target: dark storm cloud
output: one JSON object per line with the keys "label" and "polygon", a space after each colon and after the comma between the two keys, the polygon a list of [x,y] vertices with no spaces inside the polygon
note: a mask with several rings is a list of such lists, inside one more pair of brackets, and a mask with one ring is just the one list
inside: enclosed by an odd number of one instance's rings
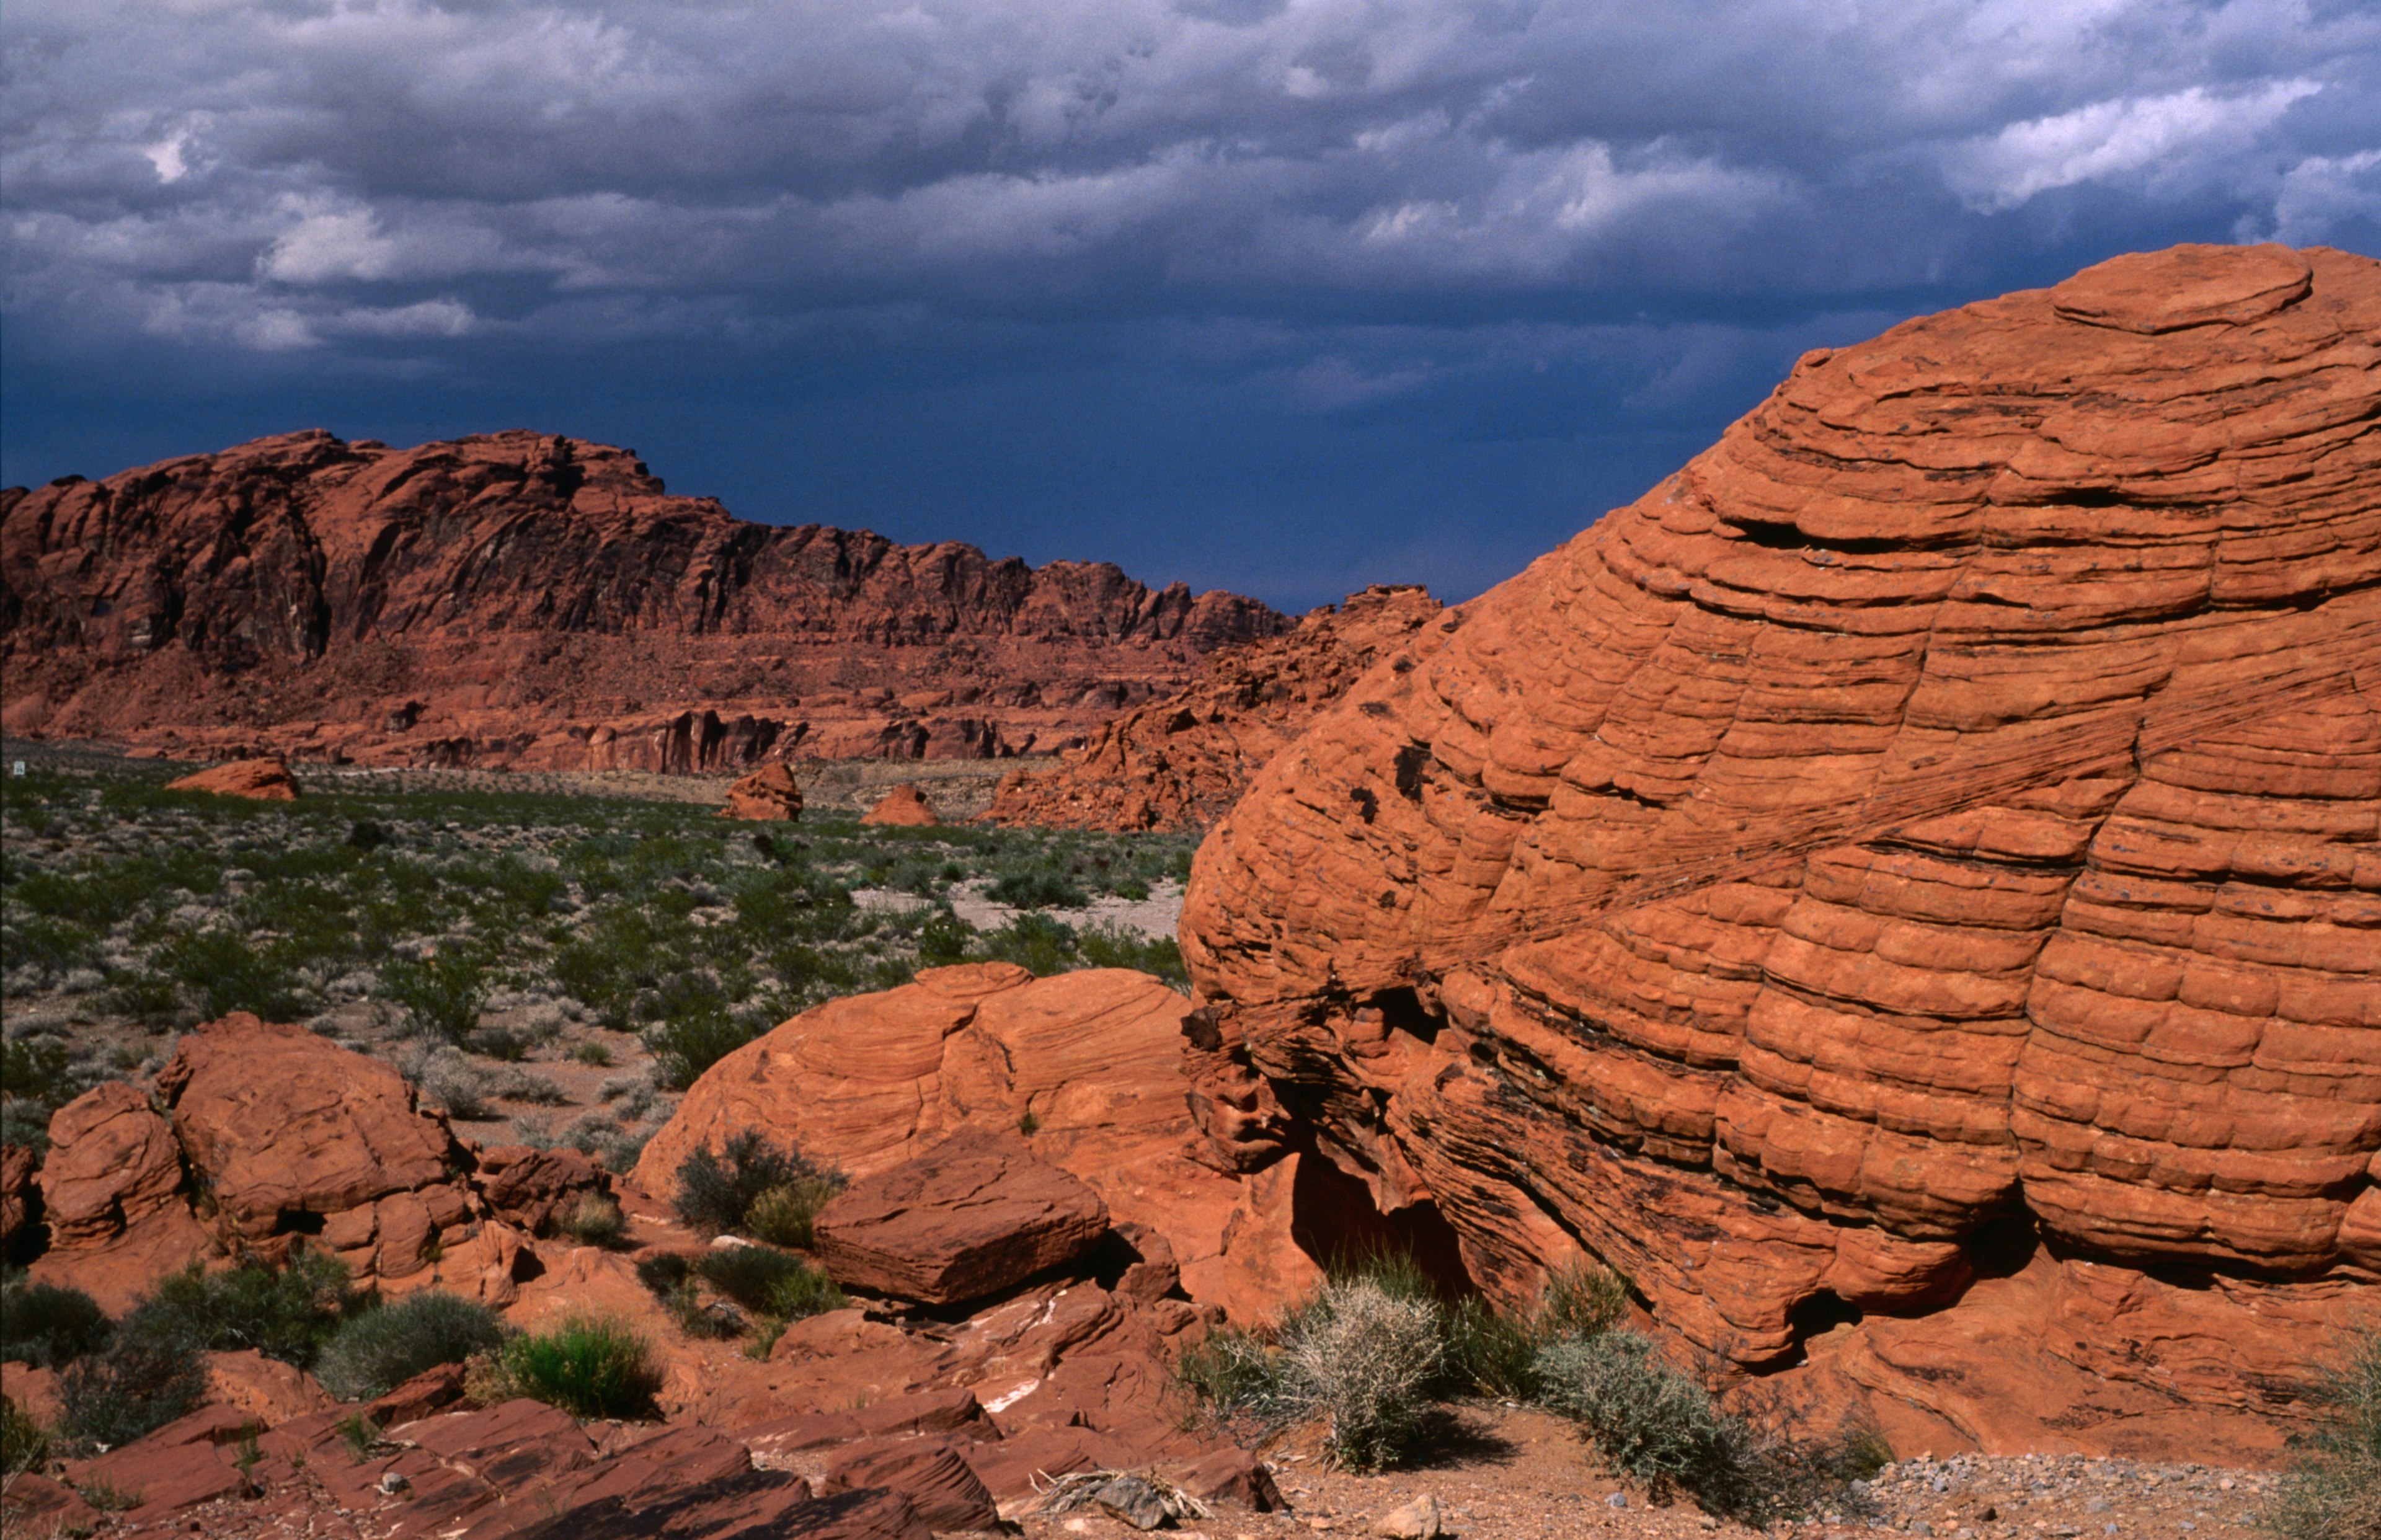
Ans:
{"label": "dark storm cloud", "polygon": [[[2127,0],[1968,5],[1786,0],[1653,6],[1332,0],[789,0],[747,5],[11,0],[0,107],[11,475],[114,467],[54,462],[252,418],[256,431],[336,417],[456,431],[499,409],[566,432],[619,420],[645,448],[674,409],[650,385],[816,457],[800,484],[762,471],[760,450],[693,450],[743,512],[824,517],[1059,553],[1147,524],[1111,553],[1304,598],[1410,559],[1476,587],[1643,483],[1752,398],[1801,346],[1849,340],[1911,312],[2050,277],[2115,251],[2187,238],[2381,245],[2381,18],[2370,5]],[[1182,544],[1161,520],[1194,515],[1230,539],[1238,507],[1256,532],[1307,519],[1303,546]],[[1325,523],[1361,489],[1378,526],[1363,539]],[[1070,465],[1062,479],[1023,459],[1022,443]],[[1136,454],[1090,437],[1138,433]]]}

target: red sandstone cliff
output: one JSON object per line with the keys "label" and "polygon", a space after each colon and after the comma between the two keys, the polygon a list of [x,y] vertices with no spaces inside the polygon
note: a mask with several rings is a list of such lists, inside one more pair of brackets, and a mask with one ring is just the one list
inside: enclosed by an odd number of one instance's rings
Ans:
{"label": "red sandstone cliff", "polygon": [[1012,772],[982,819],[1007,825],[1125,830],[1183,829],[1212,824],[1232,805],[1256,773],[1380,659],[1443,613],[1443,606],[1418,586],[1376,586],[1302,617],[1291,631],[1213,654],[1197,678],[1178,693],[1125,711],[1048,773]]}
{"label": "red sandstone cliff", "polygon": [[1181,928],[1210,1063],[1197,1106],[1219,1153],[1250,1169],[1310,1140],[1397,1212],[1436,1206],[1475,1277],[1514,1294],[1584,1248],[1621,1269],[1662,1320],[1723,1360],[1837,1376],[1913,1447],[2246,1448],[2239,1413],[2283,1412],[2336,1330],[2381,1318],[2381,263],[2335,251],[2189,247],[2108,262],[2061,283],[1906,324],[1861,347],[1814,353],[1712,449],[1375,670],[1266,769],[1199,852]]}
{"label": "red sandstone cliff", "polygon": [[399,450],[312,431],[119,473],[0,493],[0,654],[9,732],[113,739],[198,754],[255,748],[371,763],[687,770],[807,756],[985,757],[1079,741],[1119,709],[1178,689],[1213,648],[1284,630],[1289,620],[1237,594],[1147,589],[1107,563],[997,561],[958,543],[904,547],[866,532],[744,523],[712,500],[673,496],[626,450],[518,431]]}

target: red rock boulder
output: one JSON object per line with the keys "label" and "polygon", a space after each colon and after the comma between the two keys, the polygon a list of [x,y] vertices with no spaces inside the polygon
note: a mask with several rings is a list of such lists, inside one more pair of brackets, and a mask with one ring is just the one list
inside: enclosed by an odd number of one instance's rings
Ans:
{"label": "red rock boulder", "polygon": [[[2381,1126],[2381,263],[2338,251],[2264,247],[2151,252],[1805,357],[1772,397],[1674,476],[1464,609],[1450,635],[1374,671],[1269,766],[1198,854],[1181,931],[1208,1037],[1276,1096],[1246,1088],[1209,1132],[1250,1154],[1308,1135],[1389,1215],[1436,1210],[1475,1278],[1511,1297],[1585,1252],[1624,1271],[1667,1325],[1739,1364],[1777,1363],[1846,1314],[1915,1317],[1963,1299],[2022,1236],[2134,1279],[2197,1279],[2216,1337],[2262,1343],[2252,1324],[2370,1302]],[[2150,1336],[2152,1314],[2110,1308],[2091,1361],[2157,1362],[2203,1409],[2261,1375],[2285,1384],[2302,1365],[2223,1355],[2220,1370]],[[2006,1386],[1964,1403],[1937,1387],[1944,1415],[1976,1439],[2007,1437]]]}
{"label": "red rock boulder", "polygon": [[1306,1157],[1268,1144],[1238,1168],[1218,1155],[1188,1116],[1192,1093],[1203,1083],[1215,1098],[1243,1095],[1242,1084],[1185,1047],[1187,999],[1144,973],[1093,969],[1038,980],[1015,964],[991,963],[925,971],[900,989],[835,999],[796,1017],[724,1058],[698,1081],[643,1151],[634,1179],[646,1192],[670,1193],[681,1165],[698,1147],[716,1151],[749,1128],[860,1179],[908,1161],[963,1128],[1014,1132],[1032,1115],[1032,1151],[1094,1189],[1117,1222],[1144,1226],[1163,1238],[1186,1292],[1250,1322],[1267,1319],[1321,1277],[1315,1263],[1291,1237]]}
{"label": "red rock boulder", "polygon": [[814,1223],[815,1248],[825,1271],[845,1287],[930,1303],[946,1304],[985,1297],[1085,1254],[1108,1228],[1108,1210],[1093,1190],[1062,1169],[1039,1159],[1015,1136],[971,1129],[956,1134],[910,1161],[854,1182],[822,1209]]}
{"label": "red rock boulder", "polygon": [[351,1211],[385,1197],[448,1183],[458,1151],[442,1122],[415,1109],[412,1090],[390,1065],[338,1047],[299,1026],[266,1023],[248,1013],[235,1013],[184,1037],[156,1080],[157,1090],[171,1106],[175,1134],[222,1213],[251,1238],[273,1234],[287,1216]]}
{"label": "red rock boulder", "polygon": [[751,821],[795,821],[803,810],[803,799],[792,769],[783,763],[774,763],[730,784],[721,815]]}
{"label": "red rock boulder", "polygon": [[283,761],[272,758],[238,760],[183,776],[167,783],[165,789],[244,798],[256,801],[290,801],[299,798],[300,789]]}
{"label": "red rock boulder", "polygon": [[916,783],[903,783],[885,795],[860,821],[864,825],[910,827],[937,825],[943,821]]}
{"label": "red rock boulder", "polygon": [[38,1159],[31,1147],[0,1144],[0,1256],[13,1261],[32,1244],[42,1221],[42,1202],[38,1178]]}

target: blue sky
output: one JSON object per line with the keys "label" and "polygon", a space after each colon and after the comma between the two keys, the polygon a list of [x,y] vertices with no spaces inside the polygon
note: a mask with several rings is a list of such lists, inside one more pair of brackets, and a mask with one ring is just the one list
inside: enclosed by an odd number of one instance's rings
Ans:
{"label": "blue sky", "polygon": [[2152,0],[1533,4],[1502,0],[771,0],[592,5],[498,0],[13,0],[0,12],[1,478],[92,474],[306,425],[401,443],[519,425],[630,445],[678,491],[717,495],[742,517],[870,527],[899,539],[964,538],[1000,555],[1114,558],[1143,580],[1234,587],[1296,609],[1374,581],[1423,581],[1451,598],[1477,592],[1641,491],[1753,404],[1802,348],[1858,340],[1905,316],[2056,278],[2112,252],[2188,240],[2278,239],[2381,253],[2381,5]]}

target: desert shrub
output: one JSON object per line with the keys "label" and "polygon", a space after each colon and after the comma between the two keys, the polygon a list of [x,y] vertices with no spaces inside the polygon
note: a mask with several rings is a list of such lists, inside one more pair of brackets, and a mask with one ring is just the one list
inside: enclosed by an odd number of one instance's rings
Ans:
{"label": "desert shrub", "polygon": [[89,1353],[104,1350],[113,1337],[113,1326],[95,1301],[80,1290],[44,1283],[18,1281],[0,1291],[0,1360],[18,1362],[37,1367],[60,1368]]}
{"label": "desert shrub", "polygon": [[1532,1365],[1542,1343],[1526,1318],[1516,1316],[1477,1298],[1462,1300],[1447,1311],[1444,1325],[1445,1353],[1440,1379],[1444,1388],[1455,1394],[1476,1393],[1513,1400],[1528,1400],[1535,1395],[1537,1384]]}
{"label": "desert shrub", "polygon": [[2325,1371],[2314,1396],[2326,1413],[2324,1423],[2302,1448],[2285,1476],[2265,1516],[2265,1526],[2282,1540],[2381,1540],[2381,1332],[2366,1332],[2350,1338],[2344,1362]]}
{"label": "desert shrub", "polygon": [[611,1199],[587,1192],[565,1207],[556,1217],[555,1224],[556,1230],[583,1244],[608,1247],[618,1243],[627,1234],[627,1221],[618,1204]]}
{"label": "desert shrub", "polygon": [[814,1217],[843,1186],[840,1179],[822,1176],[803,1178],[767,1188],[757,1196],[747,1210],[745,1224],[753,1238],[772,1245],[808,1249],[812,1244]]}
{"label": "desert shrub", "polygon": [[437,1290],[425,1290],[352,1316],[340,1326],[323,1350],[313,1371],[325,1388],[343,1400],[373,1399],[415,1375],[445,1363],[460,1363],[474,1354],[499,1347],[507,1331],[496,1314],[479,1302]]}
{"label": "desert shrub", "polygon": [[920,967],[924,968],[950,966],[965,961],[976,934],[972,926],[947,911],[937,911],[927,917],[917,931],[916,940]]}
{"label": "desert shrub", "polygon": [[1194,1413],[1226,1423],[1246,1420],[1264,1424],[1281,1420],[1287,1406],[1286,1366],[1281,1355],[1256,1334],[1232,1328],[1218,1328],[1178,1356],[1174,1366],[1175,1384],[1193,1401]]}
{"label": "desert shrub", "polygon": [[822,1272],[789,1253],[765,1246],[734,1246],[713,1251],[695,1265],[694,1272],[720,1294],[758,1314],[796,1319],[842,1306],[841,1291]]}
{"label": "desert shrub", "polygon": [[770,1190],[820,1182],[841,1186],[841,1174],[810,1161],[797,1151],[778,1148],[757,1131],[746,1130],[729,1138],[718,1156],[700,1147],[680,1164],[673,1206],[682,1221],[704,1236],[742,1230],[756,1202]]}
{"label": "desert shrub", "polygon": [[635,1262],[634,1272],[640,1282],[658,1298],[666,1299],[686,1282],[693,1271],[693,1261],[683,1254],[673,1253],[658,1253]]}
{"label": "desert shrub", "polygon": [[85,1355],[67,1366],[57,1381],[61,1433],[78,1443],[113,1447],[128,1443],[188,1413],[204,1400],[208,1390],[207,1364],[201,1345],[177,1335],[126,1329],[104,1352]]}
{"label": "desert shrub", "polygon": [[378,997],[400,1007],[414,1032],[458,1045],[466,1044],[476,1028],[488,994],[487,961],[475,947],[449,944],[432,956],[419,960],[397,959],[383,963],[379,970]]}
{"label": "desert shrub", "polygon": [[988,889],[985,896],[993,902],[1014,908],[1031,910],[1052,908],[1081,909],[1089,903],[1088,894],[1068,876],[1044,868],[1002,875]]}
{"label": "desert shrub", "polygon": [[50,1440],[37,1421],[13,1399],[0,1396],[0,1476],[12,1477],[25,1472],[40,1468],[47,1459]]}
{"label": "desert shrub", "polygon": [[254,947],[238,932],[220,928],[182,934],[159,947],[152,959],[155,969],[189,992],[208,1018],[216,1018],[236,1010],[250,1011],[268,1021],[289,1021],[306,1013],[295,975],[287,959],[271,946]]}
{"label": "desert shrub", "polygon": [[1440,1372],[1444,1356],[1440,1313],[1434,1302],[1398,1294],[1369,1279],[1326,1285],[1319,1298],[1282,1334],[1290,1399],[1327,1418],[1326,1442],[1334,1461],[1353,1470],[1374,1470],[1398,1463],[1416,1447],[1432,1411],[1427,1391]]}
{"label": "desert shrub", "polygon": [[1567,1336],[1594,1336],[1616,1326],[1625,1318],[1628,1307],[1628,1280],[1607,1268],[1582,1264],[1551,1272],[1532,1317],[1532,1330],[1541,1340],[1549,1342]]}
{"label": "desert shrub", "polygon": [[658,999],[664,1019],[645,1033],[646,1045],[655,1057],[657,1079],[671,1089],[686,1090],[710,1068],[759,1035],[756,1027],[731,1011],[718,984],[697,975],[681,975],[670,984],[684,985],[675,989],[665,986]]}
{"label": "desert shrub", "polygon": [[638,1418],[650,1414],[663,1377],[653,1364],[651,1346],[643,1337],[621,1323],[597,1316],[571,1315],[546,1331],[517,1338],[506,1344],[497,1358],[504,1374],[520,1393],[552,1404],[580,1418]]}
{"label": "desert shrub", "polygon": [[82,1090],[72,1074],[68,1048],[56,1039],[26,1037],[11,1040],[0,1046],[0,1085],[10,1101],[31,1102],[46,1113],[74,1099]]}
{"label": "desert shrub", "polygon": [[326,1253],[302,1251],[282,1268],[253,1263],[212,1275],[196,1263],[160,1280],[155,1291],[128,1315],[120,1329],[120,1338],[183,1342],[201,1351],[251,1350],[302,1368],[310,1367],[338,1327],[343,1314],[353,1303],[346,1265]]}
{"label": "desert shrub", "polygon": [[568,1094],[551,1080],[509,1065],[488,1067],[478,1064],[458,1048],[443,1044],[428,1052],[411,1051],[399,1061],[400,1069],[428,1099],[444,1107],[451,1117],[470,1122],[501,1116],[494,1102],[502,1099],[546,1106],[566,1103]]}
{"label": "desert shrub", "polygon": [[1705,1388],[1663,1359],[1654,1342],[1633,1331],[1608,1330],[1593,1336],[1562,1338],[1539,1352],[1534,1366],[1542,1405],[1570,1420],[1613,1468],[1644,1484],[1658,1500],[1675,1489],[1686,1491],[1716,1511],[1750,1516],[1764,1506],[1758,1479],[1761,1450],[1748,1427],[1718,1408]]}
{"label": "desert shrub", "polygon": [[1177,943],[1170,937],[1145,939],[1114,926],[1094,926],[1081,930],[1076,935],[1078,952],[1085,966],[1131,969],[1154,975],[1178,987],[1187,988],[1190,980]]}
{"label": "desert shrub", "polygon": [[973,959],[1011,961],[1039,976],[1048,976],[1073,969],[1079,957],[1075,932],[1066,924],[1039,912],[1026,912],[1001,928],[981,934],[969,954]]}

